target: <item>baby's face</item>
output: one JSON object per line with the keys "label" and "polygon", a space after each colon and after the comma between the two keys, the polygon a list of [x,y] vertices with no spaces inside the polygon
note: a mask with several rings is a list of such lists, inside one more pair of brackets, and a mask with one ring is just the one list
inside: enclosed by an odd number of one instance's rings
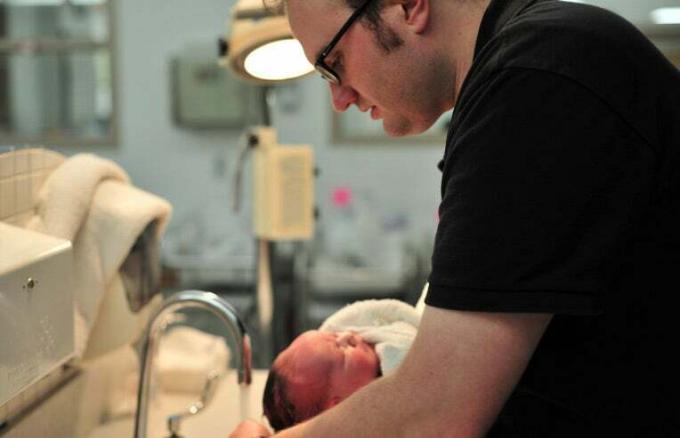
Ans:
{"label": "baby's face", "polygon": [[374,380],[379,374],[379,360],[372,345],[365,342],[358,334],[349,332],[339,333],[322,332],[314,330],[304,333],[296,338],[290,346],[279,355],[274,365],[280,373],[284,375],[289,383],[289,396],[295,405],[302,406],[311,401],[325,400],[330,403],[329,407],[345,398],[358,389]]}

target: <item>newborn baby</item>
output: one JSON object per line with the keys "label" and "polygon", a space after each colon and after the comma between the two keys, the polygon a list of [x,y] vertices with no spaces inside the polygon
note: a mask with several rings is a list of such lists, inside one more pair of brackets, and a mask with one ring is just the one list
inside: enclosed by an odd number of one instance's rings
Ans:
{"label": "newborn baby", "polygon": [[409,349],[417,330],[421,312],[412,306],[396,300],[365,300],[345,307],[327,319],[319,329],[306,332],[297,337],[290,346],[279,354],[272,365],[263,396],[264,413],[274,430],[281,430],[310,418],[342,401],[355,391],[379,377],[390,373],[397,367]]}
{"label": "newborn baby", "polygon": [[270,371],[263,398],[264,412],[274,430],[281,430],[312,417],[338,403],[355,391],[381,375],[380,362],[373,344],[368,343],[359,334],[352,332],[335,333],[312,330],[299,335],[275,360]]}

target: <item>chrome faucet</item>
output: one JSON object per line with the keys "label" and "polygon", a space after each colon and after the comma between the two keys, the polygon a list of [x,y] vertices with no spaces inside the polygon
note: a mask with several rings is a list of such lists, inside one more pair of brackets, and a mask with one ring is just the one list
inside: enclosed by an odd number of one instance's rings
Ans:
{"label": "chrome faucet", "polygon": [[144,334],[143,342],[135,424],[135,438],[146,438],[148,417],[149,388],[153,359],[156,353],[158,346],[159,337],[167,325],[167,317],[178,310],[190,308],[201,308],[209,311],[216,315],[226,326],[230,336],[236,340],[237,381],[239,385],[249,385],[251,381],[251,359],[252,351],[249,337],[244,326],[233,307],[223,299],[214,293],[194,290],[179,292],[171,296],[164,301],[160,308],[155,311],[150,318]]}

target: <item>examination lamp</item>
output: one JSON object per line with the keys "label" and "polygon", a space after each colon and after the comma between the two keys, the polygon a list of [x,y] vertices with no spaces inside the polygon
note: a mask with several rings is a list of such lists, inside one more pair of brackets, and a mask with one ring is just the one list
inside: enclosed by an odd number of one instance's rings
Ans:
{"label": "examination lamp", "polygon": [[234,185],[236,191],[234,209],[238,210],[241,172],[246,155],[253,154],[254,232],[257,237],[268,241],[310,239],[313,233],[314,220],[313,215],[313,153],[310,145],[279,145],[275,129],[270,125],[268,93],[273,85],[298,79],[314,71],[314,67],[306,60],[301,45],[293,36],[283,11],[267,8],[262,0],[238,0],[231,12],[231,32],[227,40],[220,39],[220,64],[231,69],[239,79],[250,81],[262,86],[265,96],[261,105],[263,126],[251,127],[241,145]]}
{"label": "examination lamp", "polygon": [[302,77],[314,71],[313,67],[306,59],[300,43],[293,37],[287,20],[282,11],[273,10],[265,7],[262,0],[239,0],[232,10],[230,33],[228,39],[220,41],[220,56],[222,65],[227,65],[243,79],[263,85],[284,82]]}
{"label": "examination lamp", "polygon": [[313,72],[314,68],[307,60],[300,44],[293,36],[283,10],[278,11],[265,7],[262,0],[238,0],[231,12],[230,31],[227,39],[220,39],[219,55],[221,65],[230,68],[239,78],[262,86],[265,97],[262,101],[262,118],[264,126],[250,128],[242,143],[235,175],[235,210],[239,205],[240,180],[246,155],[252,154],[253,198],[253,231],[258,243],[256,299],[260,330],[265,344],[273,343],[272,328],[274,308],[274,288],[271,267],[274,258],[275,242],[285,240],[306,240],[312,238],[314,231],[314,157],[311,145],[279,145],[275,130],[270,124],[268,95],[272,85],[298,79]]}

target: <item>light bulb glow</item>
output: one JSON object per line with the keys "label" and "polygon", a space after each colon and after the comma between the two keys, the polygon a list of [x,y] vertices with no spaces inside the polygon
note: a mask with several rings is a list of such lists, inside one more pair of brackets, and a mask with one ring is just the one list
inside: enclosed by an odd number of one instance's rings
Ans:
{"label": "light bulb glow", "polygon": [[295,78],[303,76],[311,72],[315,68],[306,60],[301,44],[295,39],[290,38],[288,39],[274,41],[261,46],[249,53],[244,62],[244,68],[247,73],[259,79],[266,80],[282,80]]}
{"label": "light bulb glow", "polygon": [[665,8],[660,8],[653,10],[650,14],[652,21],[657,24],[680,24],[680,7],[667,7]]}

